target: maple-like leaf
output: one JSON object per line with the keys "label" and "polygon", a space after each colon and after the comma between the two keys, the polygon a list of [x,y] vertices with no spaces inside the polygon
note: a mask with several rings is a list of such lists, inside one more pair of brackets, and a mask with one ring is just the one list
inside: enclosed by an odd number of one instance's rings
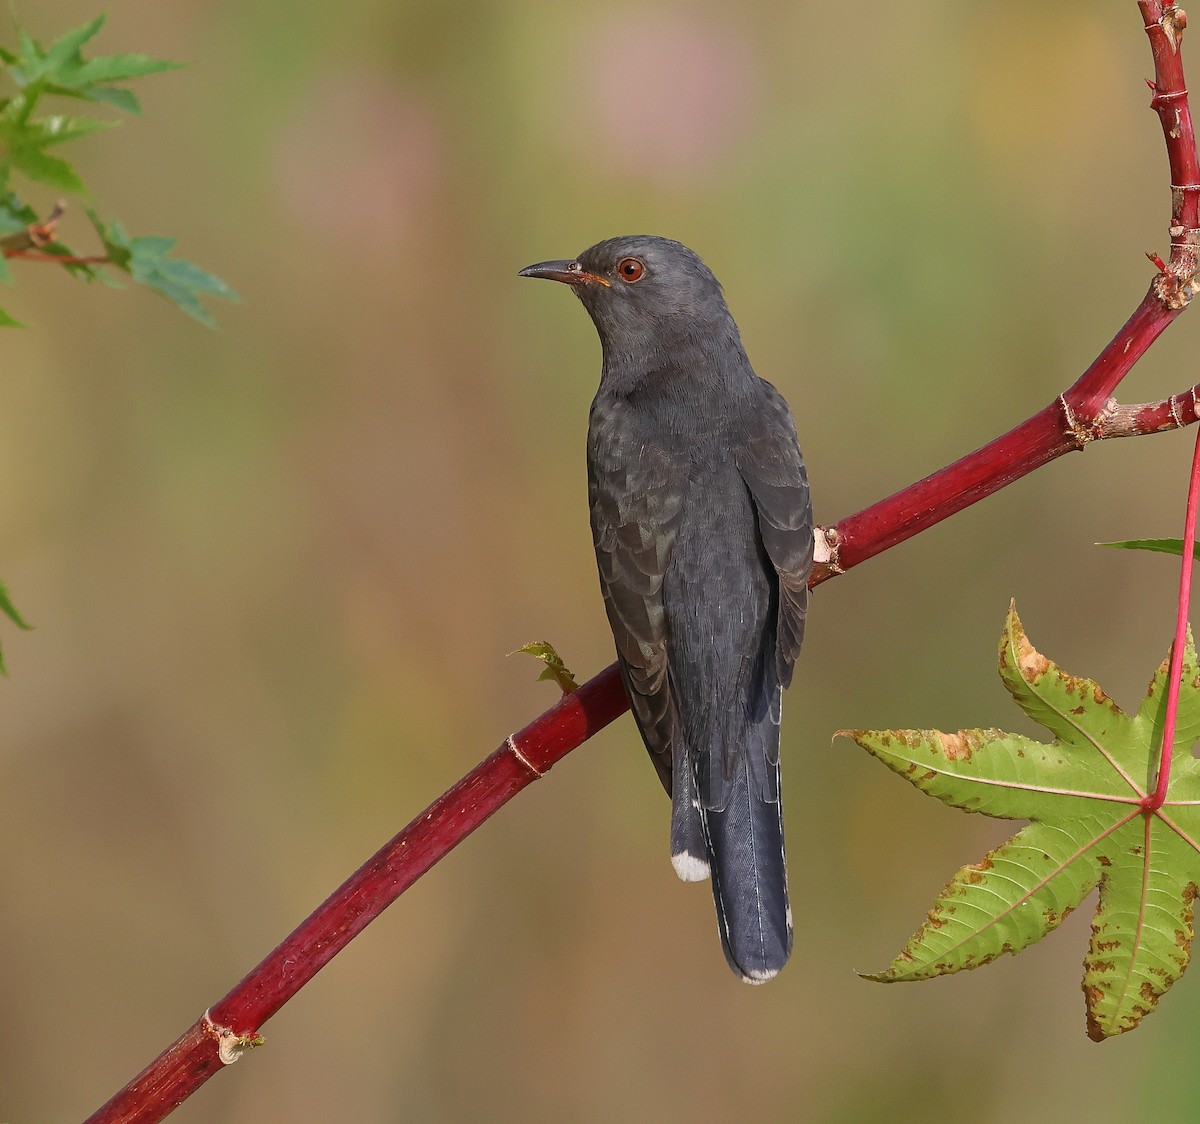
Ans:
{"label": "maple-like leaf", "polygon": [[980,862],[961,868],[939,895],[927,919],[888,968],[867,978],[888,982],[920,980],[986,964],[1003,953],[1017,953],[1047,935],[1098,886],[1099,891],[1083,978],[1089,1036],[1098,1041],[1134,1028],[1187,968],[1193,934],[1194,904],[1200,882],[1200,764],[1189,750],[1200,735],[1200,670],[1190,630],[1184,658],[1170,783],[1163,807],[1148,811],[1147,800],[1155,785],[1168,682],[1167,660],[1159,667],[1135,716],[1126,714],[1093,680],[1068,675],[1032,647],[1013,605],[1010,609],[999,653],[1000,677],[1020,708],[1055,736],[1050,744],[995,729],[966,730],[951,734],[934,731],[844,731],[883,763],[929,795],[961,810],[1031,822]]}

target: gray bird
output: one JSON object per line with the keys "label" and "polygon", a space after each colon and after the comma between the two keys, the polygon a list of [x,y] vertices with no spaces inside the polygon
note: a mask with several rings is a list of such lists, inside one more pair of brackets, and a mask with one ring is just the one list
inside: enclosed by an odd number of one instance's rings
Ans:
{"label": "gray bird", "polygon": [[587,446],[591,524],[605,605],[633,715],[672,804],[670,840],[673,868],[685,882],[711,877],[723,949],[731,968],[747,983],[762,983],[779,973],[792,948],[783,837],[779,748],[782,689],[789,684],[803,637],[813,556],[812,515],[808,483],[791,412],[777,389],[754,373],[715,276],[695,253],[676,241],[640,234],[601,241],[570,261],[546,261],[519,272],[570,284],[596,325],[603,352],[601,383],[592,405]]}

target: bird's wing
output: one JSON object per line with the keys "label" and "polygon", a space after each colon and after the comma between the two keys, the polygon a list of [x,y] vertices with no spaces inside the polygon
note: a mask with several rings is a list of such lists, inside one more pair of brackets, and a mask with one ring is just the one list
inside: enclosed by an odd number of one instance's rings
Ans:
{"label": "bird's wing", "polygon": [[774,387],[764,381],[764,401],[745,440],[740,443],[737,459],[739,471],[748,488],[756,508],[762,542],[779,579],[779,602],[776,649],[777,671],[781,686],[790,685],[793,667],[802,643],[808,604],[808,580],[813,564],[813,518],[806,471],[798,446],[795,424],[786,402]]}
{"label": "bird's wing", "polygon": [[680,470],[671,456],[657,445],[643,445],[626,448],[591,448],[589,459],[589,489],[592,530],[605,606],[635,719],[665,788],[671,793],[672,753],[678,720],[668,675],[666,623],[662,597],[662,582],[681,521],[683,501]]}

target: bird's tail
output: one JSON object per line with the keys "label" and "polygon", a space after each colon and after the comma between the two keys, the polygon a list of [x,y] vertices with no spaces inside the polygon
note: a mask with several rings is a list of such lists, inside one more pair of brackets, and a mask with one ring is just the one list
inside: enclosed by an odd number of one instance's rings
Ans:
{"label": "bird's tail", "polygon": [[774,770],[774,783],[763,787],[751,774],[749,755],[742,754],[731,782],[725,807],[700,810],[712,873],[713,890],[723,948],[729,965],[746,983],[762,984],[780,972],[792,950],[792,919],[788,899],[778,761],[765,767]]}

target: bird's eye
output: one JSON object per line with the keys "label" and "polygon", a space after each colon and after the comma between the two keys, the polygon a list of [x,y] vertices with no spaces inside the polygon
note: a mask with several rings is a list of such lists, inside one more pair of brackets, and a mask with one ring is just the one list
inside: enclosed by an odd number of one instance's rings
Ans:
{"label": "bird's eye", "polygon": [[634,283],[641,279],[645,271],[644,263],[635,258],[629,257],[623,259],[618,263],[617,270],[618,276],[627,283]]}

